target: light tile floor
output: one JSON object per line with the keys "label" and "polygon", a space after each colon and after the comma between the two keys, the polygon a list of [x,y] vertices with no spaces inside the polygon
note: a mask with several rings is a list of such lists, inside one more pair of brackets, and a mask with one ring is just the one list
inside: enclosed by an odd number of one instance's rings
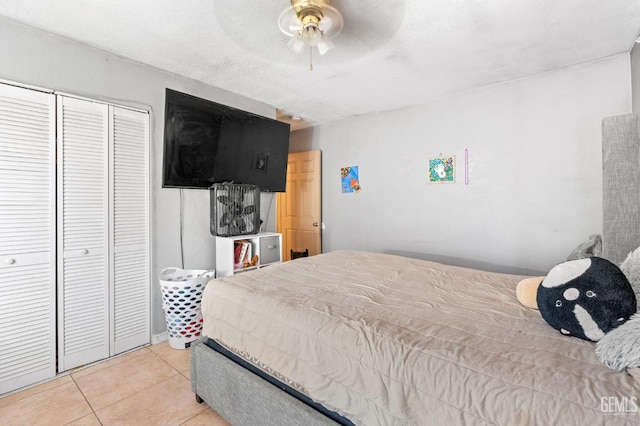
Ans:
{"label": "light tile floor", "polygon": [[189,374],[189,350],[178,350],[171,348],[167,341],[108,360],[0,399],[0,426],[49,425],[76,425],[80,426],[105,425],[179,425],[194,426],[198,425],[227,426],[227,422],[205,404],[197,404],[191,389]]}

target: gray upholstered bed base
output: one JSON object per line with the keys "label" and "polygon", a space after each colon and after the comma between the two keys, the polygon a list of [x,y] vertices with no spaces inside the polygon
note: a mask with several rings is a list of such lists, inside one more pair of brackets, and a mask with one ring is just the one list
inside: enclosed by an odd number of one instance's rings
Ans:
{"label": "gray upholstered bed base", "polygon": [[297,426],[301,425],[318,426],[338,425],[334,421],[273,385],[255,374],[238,365],[205,344],[203,339],[191,345],[191,385],[197,399],[201,399],[234,426],[254,425],[259,426]]}

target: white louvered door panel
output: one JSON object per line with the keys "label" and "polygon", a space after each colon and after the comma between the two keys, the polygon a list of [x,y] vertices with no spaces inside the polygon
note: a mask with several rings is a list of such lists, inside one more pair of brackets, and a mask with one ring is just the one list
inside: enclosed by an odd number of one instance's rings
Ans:
{"label": "white louvered door panel", "polygon": [[150,305],[148,191],[149,184],[148,175],[149,116],[145,113],[111,106],[111,207],[111,238],[113,246],[112,269],[113,295],[112,311],[113,319],[112,323],[113,355],[150,342]]}
{"label": "white louvered door panel", "polygon": [[55,167],[55,97],[50,94],[0,84],[0,394],[55,376]]}
{"label": "white louvered door panel", "polygon": [[109,326],[108,209],[108,106],[93,102],[58,96],[58,330],[58,356],[59,372],[109,357]]}

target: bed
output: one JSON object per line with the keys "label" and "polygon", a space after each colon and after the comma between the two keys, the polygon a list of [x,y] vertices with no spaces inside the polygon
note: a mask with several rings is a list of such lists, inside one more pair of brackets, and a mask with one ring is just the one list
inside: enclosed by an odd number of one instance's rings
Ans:
{"label": "bed", "polygon": [[[340,251],[309,257],[211,282],[207,287],[202,302],[206,340],[192,348],[194,392],[233,424],[313,424],[294,409],[283,419],[266,420],[284,409],[268,407],[255,418],[241,418],[261,404],[270,404],[273,391],[295,400],[289,393],[275,390],[285,384],[338,415],[332,419],[303,403],[302,415],[317,415],[318,424],[475,424],[590,424],[612,421],[633,424],[639,417],[613,416],[602,409],[602,398],[638,396],[640,373],[617,373],[601,365],[595,357],[593,343],[563,336],[546,324],[537,311],[522,307],[515,297],[515,287],[523,276],[492,273],[385,254],[353,251]],[[267,382],[264,390],[244,392],[249,386],[225,370],[243,368],[211,348],[211,338],[230,353],[279,381],[277,386]],[[204,377],[212,365],[223,360],[231,362],[216,373],[228,377]],[[202,352],[213,353],[219,357],[201,363]],[[233,393],[228,383],[237,380],[243,384]],[[240,402],[250,402],[243,407],[229,407]]]}
{"label": "bed", "polygon": [[[473,424],[525,425],[570,424],[637,424],[640,420],[640,368],[632,368],[622,374],[605,367],[595,358],[594,343],[562,335],[548,325],[535,310],[520,305],[514,292],[522,276],[488,272],[387,254],[356,251],[338,251],[301,259],[209,282],[203,296],[204,337],[191,348],[191,384],[197,399],[205,402],[233,425],[386,425]],[[628,145],[636,154],[605,148],[604,196],[609,208],[604,214],[603,256],[616,262],[639,242],[627,239],[630,232],[638,233],[638,200],[631,206],[621,186],[627,187],[630,180],[607,179],[607,162],[620,158],[638,159],[639,140]],[[627,127],[637,140],[639,126],[635,115]],[[613,129],[614,141],[620,131]],[[620,234],[626,238],[622,249]],[[617,166],[610,175],[621,172]]]}

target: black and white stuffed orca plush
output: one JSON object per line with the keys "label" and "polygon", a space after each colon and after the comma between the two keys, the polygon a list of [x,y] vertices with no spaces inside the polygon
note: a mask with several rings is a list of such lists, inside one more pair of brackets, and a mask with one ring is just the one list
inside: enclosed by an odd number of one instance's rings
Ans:
{"label": "black and white stuffed orca plush", "polygon": [[592,341],[598,341],[607,333],[627,321],[637,311],[637,301],[632,287],[622,271],[614,263],[599,257],[589,257],[587,258],[568,261],[555,266],[544,279],[538,289],[536,299],[542,317],[554,328],[565,334]]}

